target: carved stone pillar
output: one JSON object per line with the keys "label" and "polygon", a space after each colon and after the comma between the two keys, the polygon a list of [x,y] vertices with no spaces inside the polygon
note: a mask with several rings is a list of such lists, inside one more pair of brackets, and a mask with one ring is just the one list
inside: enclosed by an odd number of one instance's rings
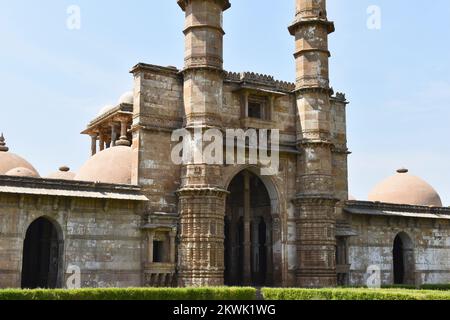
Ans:
{"label": "carved stone pillar", "polygon": [[205,188],[184,188],[178,191],[180,207],[180,222],[181,226],[180,241],[178,248],[178,253],[179,285],[196,287],[203,286],[222,286],[224,283],[224,229],[225,203],[226,191],[216,188],[210,188],[209,190]]}
{"label": "carved stone pillar", "polygon": [[120,118],[121,128],[120,138],[116,143],[116,145],[119,146],[130,146],[131,144],[129,140],[128,139],[127,132],[128,124],[127,119],[123,118],[121,120]]}
{"label": "carved stone pillar", "polygon": [[251,284],[251,223],[251,214],[250,191],[250,177],[247,171],[244,174],[244,244],[243,242],[244,247],[243,270],[244,274],[243,277],[245,286]]}
{"label": "carved stone pillar", "polygon": [[97,152],[97,143],[98,135],[96,134],[92,134],[91,137],[91,155],[94,156]]}
{"label": "carved stone pillar", "polygon": [[154,240],[155,232],[154,230],[149,230],[148,233],[148,253],[148,257],[147,259],[148,263],[153,263],[153,259],[154,251],[153,244]]}
{"label": "carved stone pillar", "polygon": [[105,149],[105,137],[103,133],[100,133],[99,136],[99,150],[102,151]]}
{"label": "carved stone pillar", "polygon": [[[224,284],[224,234],[225,198],[228,193],[222,186],[222,167],[218,165],[211,165],[204,163],[184,164],[183,169],[182,187],[178,190],[181,231],[179,249],[179,286],[218,286]],[[183,72],[184,83],[183,90],[184,95],[185,125],[188,130],[195,128],[203,130],[213,127],[218,128],[222,125],[220,112],[223,102],[223,81],[224,77],[223,62],[223,35],[222,20],[223,12],[231,6],[228,0],[177,0],[179,5],[185,13],[185,64]]]}
{"label": "carved stone pillar", "polygon": [[302,154],[299,161],[297,176],[297,194],[296,199],[297,235],[298,241],[297,248],[298,258],[297,285],[303,287],[328,287],[336,285],[335,238],[335,227],[336,223],[335,210],[335,179],[332,168],[332,140],[331,136],[330,111],[331,106],[330,99],[332,91],[329,85],[329,73],[328,66],[330,53],[328,49],[328,34],[334,31],[334,24],[327,20],[326,0],[296,0],[296,14],[294,22],[289,28],[290,33],[295,36],[296,48],[295,56],[297,69],[296,84],[297,105],[299,117],[297,122],[298,128],[297,146]]}
{"label": "carved stone pillar", "polygon": [[112,122],[111,129],[111,145],[112,147],[116,146],[117,137],[117,133],[115,124],[113,123]]}
{"label": "carved stone pillar", "polygon": [[177,234],[176,230],[169,233],[169,247],[170,247],[169,251],[170,251],[169,255],[169,259],[170,263],[174,264],[176,261],[176,234]]}

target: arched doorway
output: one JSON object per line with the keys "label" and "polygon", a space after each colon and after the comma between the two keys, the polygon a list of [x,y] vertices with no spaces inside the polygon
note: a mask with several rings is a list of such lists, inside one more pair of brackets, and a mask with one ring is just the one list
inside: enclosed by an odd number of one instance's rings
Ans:
{"label": "arched doorway", "polygon": [[58,278],[61,261],[61,252],[62,246],[57,229],[53,223],[46,218],[42,217],[32,223],[27,230],[23,248],[22,277],[22,288],[55,288],[60,286]]}
{"label": "arched doorway", "polygon": [[225,225],[225,285],[243,285],[266,286],[273,284],[273,253],[271,200],[264,184],[260,178],[248,170],[244,170],[231,181],[228,190],[230,194],[227,198]]}
{"label": "arched doorway", "polygon": [[414,270],[415,269],[414,252],[413,244],[411,238],[407,234],[402,232],[397,235],[394,240],[393,251],[393,276],[394,284],[403,284],[412,285],[415,283]]}

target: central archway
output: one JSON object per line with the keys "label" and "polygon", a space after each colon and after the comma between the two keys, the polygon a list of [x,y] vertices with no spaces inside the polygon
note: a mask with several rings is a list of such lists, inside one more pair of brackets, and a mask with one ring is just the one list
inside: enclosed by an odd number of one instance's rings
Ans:
{"label": "central archway", "polygon": [[225,222],[225,285],[241,285],[270,286],[273,282],[273,253],[272,226],[271,199],[268,192],[260,177],[245,169],[235,176],[231,182],[228,189],[230,193],[227,198]]}
{"label": "central archway", "polygon": [[22,288],[27,288],[31,289],[38,288],[55,288],[59,287],[59,270],[61,262],[61,251],[62,247],[58,231],[53,222],[46,218],[42,217],[32,223],[27,230],[24,242],[23,250],[22,273],[22,279],[21,284]]}

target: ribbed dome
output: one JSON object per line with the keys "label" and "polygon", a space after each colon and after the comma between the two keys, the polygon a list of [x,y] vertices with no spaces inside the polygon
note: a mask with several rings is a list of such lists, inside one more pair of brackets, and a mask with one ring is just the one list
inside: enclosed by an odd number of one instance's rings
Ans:
{"label": "ribbed dome", "polygon": [[27,161],[21,157],[13,153],[7,151],[10,149],[6,147],[5,139],[2,134],[0,137],[0,175],[5,175],[10,171],[17,168],[24,168],[30,170],[33,175],[39,177],[39,174],[35,168]]}
{"label": "ribbed dome", "polygon": [[131,91],[127,92],[125,92],[119,99],[118,103],[120,104],[124,103],[129,104],[133,104],[134,100],[134,93]]}
{"label": "ribbed dome", "polygon": [[68,180],[74,180],[76,174],[74,172],[70,172],[70,168],[64,166],[58,169],[60,170],[49,175],[48,176],[47,178],[49,179]]}
{"label": "ribbed dome", "polygon": [[376,186],[369,195],[369,201],[399,204],[440,207],[442,207],[442,202],[439,195],[434,188],[420,178],[409,174],[407,169],[399,169],[397,174],[385,180]]}
{"label": "ribbed dome", "polygon": [[36,172],[31,170],[27,168],[21,167],[16,168],[12,169],[5,173],[5,175],[9,176],[26,177],[31,177],[38,178],[40,177]]}
{"label": "ribbed dome", "polygon": [[98,182],[116,184],[131,184],[131,172],[132,150],[130,147],[120,146],[109,148],[98,153],[92,157],[86,162],[75,176],[74,180],[85,181]]}

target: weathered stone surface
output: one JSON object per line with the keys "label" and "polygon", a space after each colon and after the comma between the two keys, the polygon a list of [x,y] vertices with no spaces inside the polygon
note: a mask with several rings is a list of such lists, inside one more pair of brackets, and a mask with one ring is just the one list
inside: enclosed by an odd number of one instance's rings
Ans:
{"label": "weathered stone surface", "polygon": [[[450,279],[450,209],[348,201],[346,106],[347,102],[344,93],[333,95],[329,83],[328,52],[328,34],[334,31],[334,23],[327,21],[326,0],[297,0],[295,20],[288,30],[295,37],[296,83],[277,81],[271,76],[248,72],[236,73],[223,71],[223,11],[231,7],[227,0],[179,0],[178,4],[185,12],[185,64],[183,70],[141,63],[133,67],[134,92],[123,96],[116,107],[109,108],[91,122],[83,133],[90,135],[92,154],[117,145],[132,147],[131,186],[0,176],[0,287],[20,287],[24,276],[23,262],[30,253],[25,247],[28,231],[33,232],[32,224],[44,217],[54,228],[41,239],[49,270],[58,269],[57,286],[64,286],[71,275],[69,266],[78,266],[81,271],[81,286],[86,287],[174,286],[198,286],[236,284],[296,287],[327,287],[339,284],[366,285],[368,267],[380,267],[382,284],[392,284],[398,264],[393,254],[395,238],[403,242],[404,283],[448,283]],[[194,127],[202,129],[280,129],[280,169],[274,176],[262,176],[258,164],[213,165],[204,163],[177,165],[171,160],[172,131],[183,128],[193,131]],[[252,104],[258,105],[259,117],[249,111]],[[8,152],[3,138],[0,142],[0,152]]]}

